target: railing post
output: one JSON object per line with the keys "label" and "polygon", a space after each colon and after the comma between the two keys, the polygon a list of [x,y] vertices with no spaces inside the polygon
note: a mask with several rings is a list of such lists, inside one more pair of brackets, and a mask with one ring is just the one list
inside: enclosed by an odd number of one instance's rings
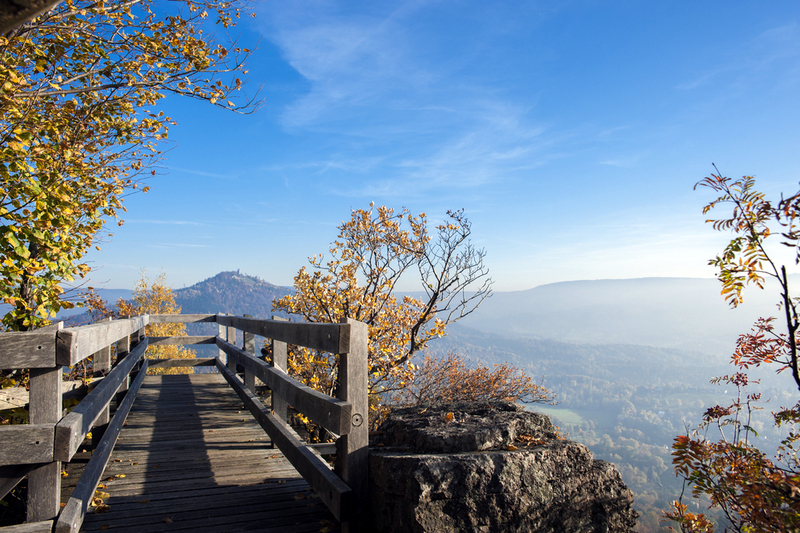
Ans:
{"label": "railing post", "polygon": [[[35,424],[58,423],[62,414],[62,366],[58,365],[52,368],[31,369],[29,381],[30,390],[29,403],[29,424]],[[53,462],[37,466],[28,475],[28,493],[27,522],[33,522],[51,520],[57,516],[60,508],[61,476],[61,464],[58,460]],[[59,330],[63,328],[63,322],[59,323],[41,329],[48,330]]]}
{"label": "railing post", "polygon": [[368,325],[348,318],[345,322],[350,325],[350,341],[348,353],[340,354],[338,398],[352,404],[353,408],[351,433],[340,437],[337,441],[336,472],[354,492],[354,497],[346,511],[346,519],[342,523],[342,533],[364,532],[368,531],[369,521],[368,462],[369,457],[368,442],[369,419],[368,402]]}
{"label": "railing post", "polygon": [[[141,328],[135,332],[132,336],[135,340],[132,346],[139,344],[146,336],[146,328]],[[134,372],[138,372],[142,367],[144,362],[144,358],[142,358],[137,364],[135,368],[134,367]]]}
{"label": "railing post", "polygon": [[[99,378],[107,375],[111,368],[111,345],[101,349],[92,356],[93,364],[93,378]],[[110,418],[110,409],[107,405],[101,413],[95,422],[92,431],[92,449],[96,448],[107,428]],[[110,317],[97,322],[108,322],[112,320]]]}
{"label": "railing post", "polygon": [[[232,326],[228,326],[226,329],[225,335],[223,338],[229,343],[235,346],[236,342],[236,328]],[[230,369],[232,373],[237,374],[237,365],[233,358],[228,358],[226,366]]]}
{"label": "railing post", "polygon": [[[244,331],[243,334],[243,350],[248,353],[255,356],[255,334]],[[252,371],[251,371],[246,368],[244,370],[244,384],[249,390],[255,394],[256,390],[256,378]],[[252,318],[254,316],[245,314],[244,317],[248,318]]]}
{"label": "railing post", "polygon": [[[218,324],[218,335],[220,339],[227,340],[227,331],[226,327],[222,324]],[[218,354],[220,360],[225,361],[227,367],[228,355],[219,347]],[[226,316],[226,313],[219,313],[218,315],[222,316]]]}
{"label": "railing post", "polygon": [[[116,360],[115,365],[118,365],[130,352],[131,347],[130,336],[126,335],[125,337],[116,342]],[[117,391],[116,398],[116,404],[119,405],[124,398],[129,388],[130,382],[130,377],[128,374],[122,381]]]}
{"label": "railing post", "polygon": [[[230,343],[235,345],[236,337],[236,328],[231,326],[227,327],[222,324],[218,324],[218,336],[222,339]],[[220,359],[225,361],[227,367],[234,373],[236,373],[236,366],[232,359],[221,349],[219,349],[219,355]],[[230,313],[218,313],[222,316],[226,316]]]}
{"label": "railing post", "polygon": [[[276,367],[285,373],[288,373],[288,348],[287,343],[272,339],[272,365]],[[272,408],[274,415],[284,422],[286,422],[288,417],[288,404],[283,398],[271,391],[271,396]],[[289,321],[288,319],[276,316],[272,316],[272,320]]]}

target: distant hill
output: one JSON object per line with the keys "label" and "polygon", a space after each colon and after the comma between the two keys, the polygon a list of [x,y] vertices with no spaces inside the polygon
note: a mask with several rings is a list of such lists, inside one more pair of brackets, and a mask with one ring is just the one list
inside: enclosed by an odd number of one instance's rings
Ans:
{"label": "distant hill", "polygon": [[[745,289],[745,303],[736,309],[731,309],[720,295],[720,283],[714,278],[641,278],[637,279],[571,281],[542,285],[526,291],[496,292],[473,313],[461,321],[459,325],[482,332],[511,338],[524,337],[534,339],[591,345],[605,344],[650,346],[711,355],[722,361],[727,361],[738,335],[749,330],[757,316],[775,316],[778,290],[768,285],[767,290]],[[174,290],[176,301],[185,313],[215,313],[248,314],[261,318],[272,317],[272,301],[292,292],[293,288],[274,285],[258,278],[234,271],[223,272],[189,287]],[[99,292],[112,305],[118,297],[130,297],[131,291],[106,289]],[[800,286],[800,276],[791,276],[792,286]],[[450,334],[457,337],[457,330],[452,330]]]}
{"label": "distant hill", "polygon": [[249,314],[259,318],[270,318],[272,314],[272,300],[293,293],[293,288],[273,285],[257,277],[251,276],[234,271],[223,272],[189,287],[174,290],[176,303],[181,306],[183,314],[202,313],[227,313],[237,315]]}
{"label": "distant hill", "polygon": [[[272,313],[272,300],[293,293],[293,288],[273,285],[259,278],[233,271],[220,273],[189,287],[173,290],[176,302],[181,308],[183,314],[206,314],[227,313],[237,315],[247,314],[260,318],[269,318],[274,314],[284,316],[284,313]],[[86,324],[91,320],[82,307],[59,314],[59,319],[66,321],[68,326]],[[133,291],[124,289],[99,289],[98,294],[112,307],[119,298],[130,299]]]}
{"label": "distant hill", "polygon": [[[758,316],[775,316],[778,293],[775,287],[767,286],[767,290],[745,289],[743,304],[736,309],[731,309],[720,295],[720,284],[716,279],[680,278],[643,278],[635,279],[574,281],[542,285],[529,290],[495,293],[460,324],[474,329],[502,335],[523,336],[587,344],[633,344],[677,349],[728,357],[739,334],[748,331]],[[792,276],[795,287],[798,280]]]}

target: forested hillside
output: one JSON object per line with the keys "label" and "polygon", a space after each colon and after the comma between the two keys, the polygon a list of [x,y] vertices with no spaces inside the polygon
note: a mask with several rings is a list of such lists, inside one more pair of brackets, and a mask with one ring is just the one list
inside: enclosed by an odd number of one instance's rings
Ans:
{"label": "forested hillside", "polygon": [[255,277],[233,271],[223,272],[189,287],[174,290],[176,302],[182,309],[182,313],[227,313],[237,315],[247,314],[262,318],[268,318],[273,314],[272,307],[272,300],[293,292],[291,288],[277,286]]}
{"label": "forested hillside", "polygon": [[[447,336],[431,344],[431,350],[438,354],[453,350],[489,364],[508,362],[523,369],[532,376],[543,377],[545,385],[556,394],[560,403],[553,407],[534,404],[531,409],[549,414],[571,439],[587,445],[598,458],[609,460],[617,465],[626,483],[636,494],[635,508],[642,513],[637,530],[643,532],[660,531],[667,526],[660,522],[660,513],[680,493],[681,487],[672,470],[670,447],[674,438],[697,424],[706,408],[729,398],[735,392],[709,383],[709,378],[729,372],[725,360],[704,353],[629,344],[581,344],[485,332],[457,325],[450,328]],[[763,371],[763,395],[776,405],[789,403],[792,394],[778,378]],[[774,448],[779,439],[766,415],[753,421],[766,449]]]}

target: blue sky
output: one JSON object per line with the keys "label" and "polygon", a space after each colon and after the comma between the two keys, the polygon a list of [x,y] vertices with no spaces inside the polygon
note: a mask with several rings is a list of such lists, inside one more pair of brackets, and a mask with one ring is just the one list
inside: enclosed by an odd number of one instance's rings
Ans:
{"label": "blue sky", "polygon": [[110,288],[130,288],[144,267],[153,277],[163,270],[176,289],[224,271],[236,269],[285,286],[310,255],[325,252],[352,208],[364,208],[371,202],[426,213],[434,223],[449,209],[464,209],[473,224],[473,243],[485,249],[496,290],[520,290],[557,281],[658,276],[712,277],[706,261],[720,250],[726,236],[714,234],[700,212],[710,193],[691,189],[715,164],[728,176],[755,175],[761,188],[774,197],[797,191],[800,178],[800,5],[797,1],[746,2],[568,1],[488,2],[443,0],[406,2],[262,2],[239,27],[241,44],[258,45],[249,62],[248,92],[259,90],[264,105],[253,115],[236,115],[196,102],[167,97],[162,108],[177,120],[159,176],[150,180],[151,192],[128,197],[125,223],[103,247],[90,255],[93,283]]}

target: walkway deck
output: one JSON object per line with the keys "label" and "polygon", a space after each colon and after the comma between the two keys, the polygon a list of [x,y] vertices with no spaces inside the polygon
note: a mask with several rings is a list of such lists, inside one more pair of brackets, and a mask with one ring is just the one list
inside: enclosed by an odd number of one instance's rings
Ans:
{"label": "walkway deck", "polygon": [[88,514],[84,523],[84,531],[143,532],[182,531],[225,532],[246,531],[293,532],[332,532],[340,530],[334,518],[277,448],[271,448],[269,438],[243,407],[239,399],[219,374],[190,374],[146,377],[104,474],[107,512]]}

